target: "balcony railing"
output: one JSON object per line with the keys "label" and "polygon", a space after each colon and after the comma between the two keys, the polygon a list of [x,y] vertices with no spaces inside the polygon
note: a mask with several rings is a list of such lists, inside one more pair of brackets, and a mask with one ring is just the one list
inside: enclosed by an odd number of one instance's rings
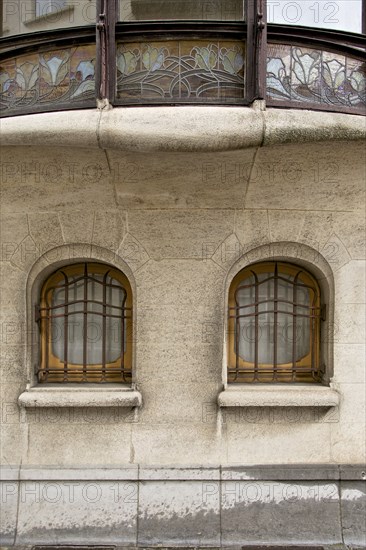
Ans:
{"label": "balcony railing", "polygon": [[[196,11],[182,10],[177,14],[186,20],[172,20],[177,0],[165,0],[159,3],[171,7],[160,20],[154,20],[150,4],[144,0],[98,0],[96,26],[89,24],[70,26],[56,22],[59,28],[30,32],[8,32],[0,40],[0,103],[1,117],[38,112],[96,107],[96,100],[108,100],[112,105],[195,104],[249,105],[256,99],[265,99],[268,106],[276,107],[312,109],[359,114],[366,114],[366,65],[365,60],[366,38],[363,34],[266,22],[264,0],[227,0],[225,14],[222,9],[223,1],[213,0],[212,10],[200,18],[200,0],[196,1]],[[63,1],[61,13],[70,15],[71,6]],[[45,19],[50,27],[50,16],[58,12],[51,11]],[[196,19],[188,20],[188,13],[193,13]],[[74,15],[72,23],[81,21]],[[152,19],[145,22],[144,14]],[[41,24],[43,17],[34,20]]]}

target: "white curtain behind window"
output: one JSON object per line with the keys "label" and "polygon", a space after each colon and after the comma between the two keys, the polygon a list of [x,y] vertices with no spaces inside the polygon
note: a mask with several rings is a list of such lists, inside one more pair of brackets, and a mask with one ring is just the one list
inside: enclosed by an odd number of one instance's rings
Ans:
{"label": "white curtain behind window", "polygon": [[[296,331],[294,331],[293,310],[293,285],[282,280],[278,280],[278,311],[282,311],[277,316],[277,364],[286,364],[292,362],[293,340],[296,336],[296,362],[309,353],[310,338],[310,319],[300,316],[296,317]],[[274,321],[275,317],[273,312],[274,308],[274,279],[259,284],[258,291],[258,301],[263,302],[258,307],[258,357],[258,364],[274,364]],[[245,362],[255,363],[255,316],[239,318],[239,355]],[[306,288],[297,287],[297,314],[309,314],[310,299],[309,292]],[[255,286],[247,288],[240,288],[237,293],[238,306],[246,306],[255,303]],[[239,311],[240,315],[255,314],[255,306],[250,307],[243,307]],[[257,274],[259,281],[263,281],[274,273]],[[254,284],[254,275],[244,281],[245,285]],[[290,275],[284,275],[280,276],[291,280],[295,279]]]}
{"label": "white curtain behind window", "polygon": [[[91,365],[102,364],[103,337],[103,316],[99,314],[103,312],[103,283],[103,275],[88,273],[99,282],[87,279],[87,298],[100,303],[88,302],[86,321],[86,326],[83,310],[84,290],[85,286],[84,279],[70,285],[68,293],[68,302],[78,301],[78,303],[68,305],[68,363],[83,365],[83,353],[84,331],[87,330],[87,351],[86,364]],[[121,356],[122,328],[122,319],[106,317],[106,363],[111,363],[118,360]],[[119,288],[106,287],[106,314],[121,316],[121,310],[111,306],[121,307],[127,294],[118,281],[108,276],[107,283],[112,283]],[[64,359],[65,318],[64,316],[53,319],[52,332],[53,353],[62,363]],[[52,305],[54,307],[65,303],[65,288],[60,288],[55,290],[53,294]],[[53,314],[65,315],[65,306],[53,310]],[[80,277],[69,277],[70,282]],[[124,334],[124,342],[126,342],[126,334]]]}

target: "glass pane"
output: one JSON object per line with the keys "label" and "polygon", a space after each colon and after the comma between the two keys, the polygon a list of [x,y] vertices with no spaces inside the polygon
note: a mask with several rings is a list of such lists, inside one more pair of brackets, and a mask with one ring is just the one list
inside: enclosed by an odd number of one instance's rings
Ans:
{"label": "glass pane", "polygon": [[106,288],[106,312],[109,317],[106,318],[106,362],[111,363],[116,361],[121,357],[122,349],[122,340],[123,342],[123,349],[126,349],[127,336],[125,328],[125,321],[122,321],[122,313],[120,308],[124,305],[127,295],[125,289],[121,286],[119,282],[113,279],[108,276],[107,280],[107,284],[114,285]]}
{"label": "glass pane", "polygon": [[244,97],[244,80],[245,44],[239,41],[179,40],[164,41],[138,42],[117,45],[117,99],[136,100],[178,101],[191,100],[222,100],[240,99]]}
{"label": "glass pane", "polygon": [[[310,319],[300,316],[309,314],[310,298],[309,291],[301,287],[297,287],[296,301],[297,305],[296,332],[294,328],[293,306],[294,296],[293,285],[282,279],[294,280],[293,276],[280,274],[277,291],[278,296],[277,335],[277,365],[292,363],[294,331],[296,336],[296,361],[300,360],[309,353],[310,337]],[[262,273],[257,275],[259,281],[258,292],[258,363],[271,365],[274,361],[274,327],[275,323],[274,308],[274,280],[268,278],[273,277],[273,272],[269,273]],[[240,307],[239,315],[244,316],[239,318],[239,356],[248,363],[255,363],[255,295],[254,276],[245,280],[244,286],[253,285],[247,288],[240,288],[237,293],[237,300]]]}
{"label": "glass pane", "polygon": [[132,21],[144,21],[148,20],[152,21],[167,20],[200,20],[239,21],[243,20],[243,0],[120,0],[119,20],[123,22]]}
{"label": "glass pane", "polygon": [[[68,313],[69,313],[67,330],[68,346],[68,362],[74,364],[83,364],[83,334],[84,330],[83,305],[82,301],[84,297],[84,281],[79,281],[68,286]],[[64,350],[65,328],[65,321],[64,316],[53,320],[53,326],[57,333],[57,338],[53,340],[53,353],[62,363],[65,359]],[[65,289],[56,289],[53,295],[52,306],[54,307],[65,302]],[[69,282],[73,281],[76,277],[69,277]],[[65,308],[62,308],[62,313],[65,313]]]}
{"label": "glass pane", "polygon": [[[87,354],[86,361],[88,365],[102,365],[103,359],[103,275],[88,273],[93,280],[87,280],[87,295],[88,299],[86,325],[84,314],[84,290],[85,286],[84,279],[71,283],[80,277],[69,277],[70,283],[68,293],[68,360],[68,364],[83,365],[83,349],[84,335],[86,329],[86,344]],[[113,287],[106,286],[106,343],[105,347],[106,357],[106,363],[116,362],[121,356],[122,335],[126,344],[126,336],[121,318],[122,314],[121,308],[126,297],[126,293],[120,283],[114,279],[107,277],[106,284],[113,284]],[[64,314],[66,310],[64,306],[65,300],[65,288],[55,289],[53,294],[52,307],[63,306],[52,311],[62,316],[53,319],[52,328],[52,352],[62,363],[65,359],[64,350],[65,321]]]}
{"label": "glass pane", "polygon": [[268,22],[289,25],[297,25],[352,32],[358,33],[362,33],[362,0],[318,0],[314,1],[310,0],[298,0],[294,2],[286,0],[267,0],[267,14]]}
{"label": "glass pane", "polygon": [[103,287],[102,285],[103,277],[99,275],[89,274],[95,279],[101,283],[91,280],[88,281],[87,297],[88,297],[88,310],[86,326],[87,332],[87,363],[90,365],[97,365],[102,363],[103,335]]}
{"label": "glass pane", "polygon": [[366,73],[363,61],[339,54],[327,52],[326,50],[276,44],[268,44],[267,71],[267,100],[288,101],[313,104],[315,103],[341,107],[364,109],[365,103]]}
{"label": "glass pane", "polygon": [[302,317],[301,314],[308,315],[311,313],[310,307],[311,303],[310,298],[310,291],[305,288],[297,288],[297,302],[298,306],[297,308],[296,329],[296,360],[298,361],[307,356],[310,351],[310,332],[311,320],[306,317]]}
{"label": "glass pane", "polygon": [[42,51],[2,60],[0,67],[0,98],[3,111],[10,113],[27,109],[31,110],[40,106],[54,108],[69,102],[76,103],[88,103],[93,104],[95,96],[95,68],[96,44],[67,48],[60,50]]}
{"label": "glass pane", "polygon": [[27,33],[33,33],[41,31],[78,26],[90,25],[94,25],[96,20],[96,0],[24,0],[17,2],[13,0],[3,0],[2,15],[2,36],[6,36]]}
{"label": "glass pane", "polygon": [[[64,319],[65,308],[61,307],[65,302],[65,292],[64,288],[59,288],[61,289],[56,289],[53,293],[51,306],[56,309],[51,310],[50,314],[53,316],[51,324],[51,332],[52,352],[56,357],[60,358],[64,356],[64,333],[65,317]],[[61,317],[55,317],[59,315]]]}

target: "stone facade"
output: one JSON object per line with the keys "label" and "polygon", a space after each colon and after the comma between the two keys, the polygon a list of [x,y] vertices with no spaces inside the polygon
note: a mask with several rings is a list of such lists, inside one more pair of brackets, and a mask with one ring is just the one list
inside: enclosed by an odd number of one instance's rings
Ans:
{"label": "stone facade", "polygon": [[[358,116],[301,111],[265,110],[260,103],[252,108],[199,107],[124,109],[39,114],[6,119],[2,122],[1,243],[2,444],[4,545],[85,544],[239,547],[248,544],[308,544],[366,546],[364,529],[365,429],[365,223],[364,120]],[[245,387],[237,390],[240,396],[226,402],[226,325],[228,288],[235,274],[246,265],[265,259],[285,260],[306,267],[318,278],[328,312],[321,339],[328,385],[295,394],[289,386],[248,397]],[[121,269],[131,282],[134,304],[134,384],[119,403],[109,388],[43,390],[36,386],[34,371],[39,355],[39,336],[33,313],[43,280],[59,266],[87,259],[102,261]]]}
{"label": "stone facade", "polygon": [[48,30],[77,26],[90,25],[94,23],[96,18],[96,0],[77,0],[74,2],[66,2],[63,0],[20,0],[16,2],[9,0],[3,0],[2,4],[3,28],[3,32],[2,36],[31,33]]}

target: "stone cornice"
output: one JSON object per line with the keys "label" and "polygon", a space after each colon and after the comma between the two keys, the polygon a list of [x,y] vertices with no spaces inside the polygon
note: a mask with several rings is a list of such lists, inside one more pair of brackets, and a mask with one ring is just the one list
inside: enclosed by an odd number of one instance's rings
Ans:
{"label": "stone cornice", "polygon": [[364,117],[356,115],[299,110],[273,109],[262,110],[260,104],[253,107],[182,106],[178,107],[147,107],[68,111],[27,115],[2,119],[0,129],[0,145],[5,146],[77,147],[132,152],[210,152],[231,151],[290,143],[305,143],[331,141],[358,141],[366,138],[366,126]]}

